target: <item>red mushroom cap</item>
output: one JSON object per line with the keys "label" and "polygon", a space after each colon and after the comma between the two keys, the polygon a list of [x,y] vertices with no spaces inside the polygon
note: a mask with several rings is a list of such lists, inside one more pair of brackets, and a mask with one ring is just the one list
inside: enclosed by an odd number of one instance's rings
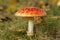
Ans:
{"label": "red mushroom cap", "polygon": [[46,16],[47,15],[45,11],[43,9],[35,8],[24,8],[20,9],[20,10],[16,12],[15,16],[26,17],[34,17],[41,16],[39,17]]}

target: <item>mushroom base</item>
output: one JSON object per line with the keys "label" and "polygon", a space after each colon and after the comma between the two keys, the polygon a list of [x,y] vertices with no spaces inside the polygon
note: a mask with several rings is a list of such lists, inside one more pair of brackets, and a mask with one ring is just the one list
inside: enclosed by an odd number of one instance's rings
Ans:
{"label": "mushroom base", "polygon": [[29,36],[33,36],[35,34],[32,32],[27,32],[28,37]]}

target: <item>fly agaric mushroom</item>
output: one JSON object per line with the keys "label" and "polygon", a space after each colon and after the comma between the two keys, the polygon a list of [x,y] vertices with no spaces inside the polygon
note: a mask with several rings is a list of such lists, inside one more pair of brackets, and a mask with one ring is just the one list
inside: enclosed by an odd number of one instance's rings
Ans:
{"label": "fly agaric mushroom", "polygon": [[45,11],[43,9],[35,8],[24,8],[20,9],[20,10],[16,12],[15,16],[18,16],[30,19],[28,21],[28,28],[27,35],[29,36],[33,36],[34,34],[33,29],[34,31],[33,27],[34,29],[34,21],[31,19],[34,19],[36,17],[42,17],[47,15]]}

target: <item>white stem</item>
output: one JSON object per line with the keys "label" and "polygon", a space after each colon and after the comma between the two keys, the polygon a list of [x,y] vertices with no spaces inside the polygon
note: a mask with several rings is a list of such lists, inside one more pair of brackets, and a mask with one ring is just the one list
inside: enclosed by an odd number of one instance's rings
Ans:
{"label": "white stem", "polygon": [[29,20],[28,23],[28,28],[27,35],[29,36],[33,36],[33,31],[34,25],[32,20]]}

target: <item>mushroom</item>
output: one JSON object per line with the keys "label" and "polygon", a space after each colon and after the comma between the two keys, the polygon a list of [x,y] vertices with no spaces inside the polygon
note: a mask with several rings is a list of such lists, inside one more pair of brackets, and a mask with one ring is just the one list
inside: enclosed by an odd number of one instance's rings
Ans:
{"label": "mushroom", "polygon": [[47,15],[45,11],[43,9],[39,8],[27,7],[29,8],[23,8],[16,12],[15,15],[16,16],[18,16],[29,19],[28,22],[28,26],[27,35],[29,36],[33,36],[34,34],[34,30],[33,32],[34,28],[34,23],[33,19],[40,17],[46,16]]}
{"label": "mushroom", "polygon": [[57,6],[60,6],[60,1],[58,1]]}

